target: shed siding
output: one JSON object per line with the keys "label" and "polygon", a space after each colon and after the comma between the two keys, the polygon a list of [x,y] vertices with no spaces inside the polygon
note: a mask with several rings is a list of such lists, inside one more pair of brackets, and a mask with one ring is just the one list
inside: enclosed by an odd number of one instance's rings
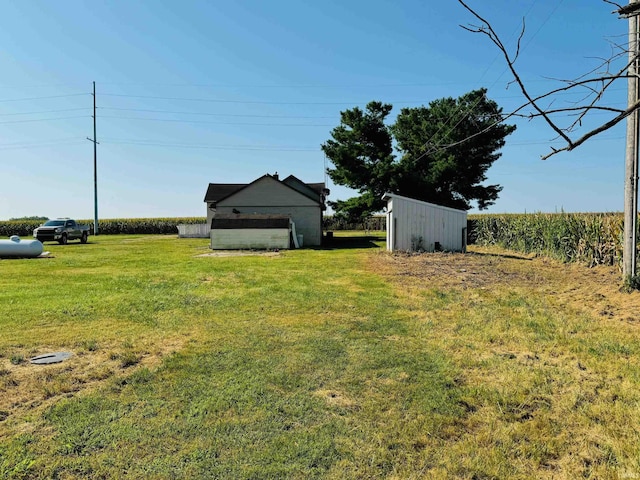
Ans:
{"label": "shed siding", "polygon": [[290,243],[290,233],[288,228],[286,229],[215,229],[211,230],[211,249],[285,249],[289,248]]}
{"label": "shed siding", "polygon": [[220,206],[219,203],[215,213],[226,214],[233,213],[234,208],[241,211],[241,213],[274,214],[279,214],[288,215],[295,224],[296,232],[304,236],[304,246],[320,246],[322,238],[322,222],[321,209],[319,205],[308,207],[301,207],[283,206],[281,207],[255,206],[249,209],[245,207],[235,206]]}
{"label": "shed siding", "polygon": [[405,197],[387,194],[387,232],[387,250],[413,251],[417,250],[434,251],[437,241],[442,249],[452,251],[463,251],[466,245],[463,236],[466,228],[467,216],[466,212],[419,201]]}
{"label": "shed siding", "polygon": [[229,196],[218,201],[214,209],[210,208],[212,203],[207,203],[207,222],[210,226],[213,218],[216,214],[229,214],[239,212],[245,214],[277,214],[288,215],[295,224],[296,232],[303,235],[304,246],[320,246],[322,241],[322,210],[320,202],[312,199],[295,189],[269,176],[265,176]]}
{"label": "shed siding", "polygon": [[227,198],[218,202],[218,207],[232,204],[239,209],[243,207],[251,208],[257,205],[264,206],[317,206],[319,202],[316,202],[299,192],[271,178],[262,178],[249,186],[241,190]]}
{"label": "shed siding", "polygon": [[206,238],[209,236],[210,224],[181,224],[177,225],[178,232],[179,238]]}

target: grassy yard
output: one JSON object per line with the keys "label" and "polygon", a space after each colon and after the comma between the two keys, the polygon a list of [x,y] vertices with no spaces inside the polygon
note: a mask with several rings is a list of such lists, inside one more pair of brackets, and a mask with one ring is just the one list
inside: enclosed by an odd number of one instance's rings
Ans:
{"label": "grassy yard", "polygon": [[[382,251],[383,238],[337,239],[335,248],[252,255],[210,255],[206,240],[156,236],[98,236],[86,245],[46,245],[53,258],[0,261],[0,478],[161,478],[410,478],[511,479],[640,478],[640,294],[619,293],[617,271],[601,267],[593,269],[481,248],[467,254],[389,255]],[[28,363],[30,356],[55,351],[72,351],[72,358],[58,365],[38,366]]]}

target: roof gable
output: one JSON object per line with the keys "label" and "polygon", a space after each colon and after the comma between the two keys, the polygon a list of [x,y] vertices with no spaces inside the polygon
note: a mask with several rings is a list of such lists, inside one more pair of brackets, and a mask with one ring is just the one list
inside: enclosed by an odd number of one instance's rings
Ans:
{"label": "roof gable", "polygon": [[287,185],[306,196],[314,200],[319,201],[322,197],[322,189],[318,190],[313,188],[313,185],[317,186],[320,185],[324,188],[324,184],[307,184],[303,182],[295,176],[290,175],[281,182]]}
{"label": "roof gable", "polygon": [[281,181],[274,175],[266,174],[248,184],[222,184],[210,183],[203,201],[216,203],[221,202],[225,202],[244,191],[253,188],[259,183],[268,182],[272,182],[274,186],[278,185],[290,190],[293,193],[301,195],[319,205],[323,205],[323,199],[322,194],[324,187],[324,183],[307,184],[292,175]]}
{"label": "roof gable", "polygon": [[320,205],[320,200],[311,198],[286,184],[267,174],[228,196],[218,201],[217,206],[236,207],[275,206],[316,206]]}
{"label": "roof gable", "polygon": [[445,206],[423,201],[395,194],[390,193],[386,193],[382,195],[382,199],[387,201],[395,198],[400,199],[403,201],[426,206],[440,210],[467,214],[467,211]]}
{"label": "roof gable", "polygon": [[226,197],[247,186],[247,184],[232,184],[210,183],[204,198],[204,202],[216,202]]}

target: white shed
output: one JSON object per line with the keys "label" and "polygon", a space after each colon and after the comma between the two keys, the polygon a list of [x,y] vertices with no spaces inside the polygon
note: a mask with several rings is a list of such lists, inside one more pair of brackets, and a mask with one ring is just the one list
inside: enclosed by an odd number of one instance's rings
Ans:
{"label": "white shed", "polygon": [[466,251],[467,221],[467,211],[436,205],[387,192],[382,199],[387,201],[387,251],[424,251],[431,252],[440,250],[451,251]]}
{"label": "white shed", "polygon": [[212,220],[210,235],[211,241],[210,249],[286,249],[290,247],[292,231],[292,225],[290,217],[286,215],[248,214],[217,214]]}
{"label": "white shed", "polygon": [[[322,218],[325,207],[325,200],[329,192],[325,187],[324,183],[305,183],[291,175],[281,181],[277,174],[271,175],[267,174],[248,184],[209,184],[204,200],[207,205],[207,225],[211,225],[214,218],[221,214],[248,214],[287,215],[295,225],[297,233],[304,237],[304,244],[308,246],[320,246],[322,241]],[[238,235],[239,241],[236,248],[245,248],[245,241]],[[261,235],[256,232],[248,232],[254,235]]]}

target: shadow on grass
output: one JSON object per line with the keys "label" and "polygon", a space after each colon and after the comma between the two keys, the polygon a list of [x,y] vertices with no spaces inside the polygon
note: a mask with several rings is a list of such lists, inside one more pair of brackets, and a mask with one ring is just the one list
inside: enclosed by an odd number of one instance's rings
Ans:
{"label": "shadow on grass", "polygon": [[357,236],[335,236],[332,238],[323,238],[323,242],[322,246],[316,247],[308,247],[317,250],[328,250],[351,249],[374,248],[381,248],[380,242],[385,242],[385,237],[378,235],[361,235]]}
{"label": "shadow on grass", "polygon": [[527,254],[507,253],[500,253],[486,252],[468,251],[467,254],[480,256],[487,257],[492,257],[510,259],[530,261],[534,258],[525,255]]}
{"label": "shadow on grass", "polygon": [[81,241],[77,240],[72,240],[65,244],[60,244],[59,242],[53,241],[42,242],[45,249],[50,246],[58,246],[61,248],[70,248],[76,246],[83,246],[88,244],[95,243],[91,241],[90,240],[83,244]]}

